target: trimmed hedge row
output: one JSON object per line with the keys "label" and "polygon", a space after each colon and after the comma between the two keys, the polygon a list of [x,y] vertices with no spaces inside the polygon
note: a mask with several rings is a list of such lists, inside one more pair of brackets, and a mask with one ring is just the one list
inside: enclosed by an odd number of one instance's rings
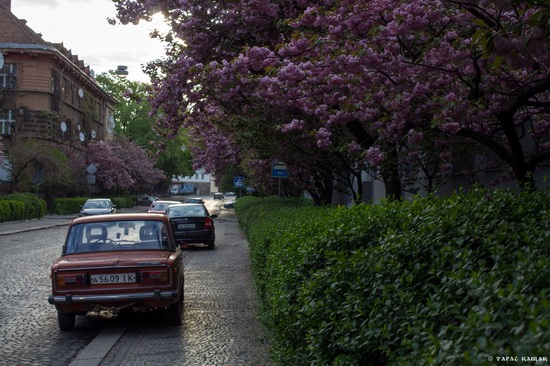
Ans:
{"label": "trimmed hedge row", "polygon": [[[52,209],[53,213],[58,214],[76,214],[80,212],[82,206],[90,197],[77,197],[75,198],[58,198],[53,200],[52,205]],[[118,208],[116,209],[134,207],[137,202],[136,198],[132,196],[125,196],[123,197],[115,197],[111,198],[112,202]]]}
{"label": "trimmed hedge row", "polygon": [[35,195],[31,193],[16,193],[0,198],[0,222],[24,220],[44,217],[46,210],[46,202]]}
{"label": "trimmed hedge row", "polygon": [[478,190],[445,198],[437,197],[419,198],[409,202],[386,202],[376,205],[361,205],[350,208],[313,207],[300,201],[269,198],[244,197],[237,201],[236,208],[240,222],[248,237],[253,271],[260,301],[260,317],[271,338],[273,359],[279,365],[403,365],[466,364],[475,365],[492,364],[491,358],[545,356],[550,354],[550,196],[549,192],[521,193]]}

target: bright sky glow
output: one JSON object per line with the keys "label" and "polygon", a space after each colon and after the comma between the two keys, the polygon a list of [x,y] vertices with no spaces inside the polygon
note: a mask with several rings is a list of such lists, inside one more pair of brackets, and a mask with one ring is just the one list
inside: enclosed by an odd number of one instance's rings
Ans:
{"label": "bright sky glow", "polygon": [[136,25],[109,25],[106,18],[116,18],[116,9],[111,0],[12,0],[12,11],[18,18],[26,20],[28,26],[38,33],[42,34],[44,40],[54,43],[61,43],[94,71],[96,75],[100,73],[116,69],[120,64],[128,67],[129,74],[127,78],[134,81],[150,82],[148,78],[141,70],[141,65],[164,56],[164,47],[160,41],[149,37],[150,30],[156,29],[164,31],[169,27],[162,22],[162,18],[159,14],[152,22],[148,23],[143,21]]}

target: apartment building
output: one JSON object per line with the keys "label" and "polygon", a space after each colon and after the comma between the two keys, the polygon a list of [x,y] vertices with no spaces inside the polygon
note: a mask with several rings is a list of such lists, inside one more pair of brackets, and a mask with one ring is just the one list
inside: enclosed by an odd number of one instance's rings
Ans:
{"label": "apartment building", "polygon": [[19,19],[11,12],[11,0],[0,0],[0,137],[4,148],[8,150],[18,139],[32,138],[49,140],[54,142],[66,144],[77,149],[82,149],[87,142],[94,140],[111,140],[115,121],[113,108],[117,101],[106,93],[94,79],[93,71],[61,43],[57,44],[48,42],[26,25],[25,20]]}

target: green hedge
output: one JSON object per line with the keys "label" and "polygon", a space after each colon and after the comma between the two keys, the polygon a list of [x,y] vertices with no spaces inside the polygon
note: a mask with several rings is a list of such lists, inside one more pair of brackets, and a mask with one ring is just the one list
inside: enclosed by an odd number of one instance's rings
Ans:
{"label": "green hedge", "polygon": [[74,198],[57,198],[53,200],[52,205],[52,212],[55,214],[61,214],[65,215],[72,214],[77,214],[81,211],[81,206],[85,203],[88,197],[78,197]]}
{"label": "green hedge", "polygon": [[46,209],[46,202],[35,195],[31,193],[16,193],[0,198],[0,221],[4,222],[7,221],[11,221],[24,220],[36,218],[41,218],[45,215]]}
{"label": "green hedge", "polygon": [[355,365],[386,364],[390,365],[489,364],[498,357],[547,356],[550,352],[550,219],[550,193],[542,192],[517,194],[509,191],[488,192],[478,190],[465,194],[458,194],[449,198],[427,197],[405,202],[393,202],[336,209],[296,205],[295,201],[285,208],[285,200],[249,198],[237,200],[237,214],[249,239],[252,265],[260,300],[261,319],[271,338],[274,361],[280,365]]}

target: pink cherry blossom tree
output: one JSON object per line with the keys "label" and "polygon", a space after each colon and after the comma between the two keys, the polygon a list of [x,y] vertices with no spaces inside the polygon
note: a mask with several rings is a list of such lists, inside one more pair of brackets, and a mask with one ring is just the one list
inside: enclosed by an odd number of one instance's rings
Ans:
{"label": "pink cherry blossom tree", "polygon": [[[134,22],[161,10],[172,25],[172,34],[163,37],[172,44],[166,59],[147,66],[155,86],[153,110],[162,113],[157,126],[168,136],[173,135],[182,127],[187,128],[198,149],[194,151],[196,163],[212,170],[221,169],[219,161],[240,162],[257,155],[264,161],[273,158],[283,159],[290,168],[300,172],[295,178],[302,186],[315,185],[319,156],[326,156],[331,166],[358,167],[365,163],[381,172],[388,196],[401,197],[404,168],[414,164],[428,177],[451,173],[457,161],[474,163],[477,154],[498,168],[508,168],[516,181],[529,189],[535,189],[534,173],[550,156],[548,107],[550,86],[547,18],[549,12],[542,1],[373,0],[269,1],[243,0],[228,2],[188,0],[114,0],[122,23]],[[288,154],[290,140],[295,148],[289,151],[307,151],[312,160],[304,160],[304,155]],[[262,143],[241,145],[248,135]],[[257,139],[257,131],[263,129],[271,139]],[[465,140],[471,149],[464,149]]]}
{"label": "pink cherry blossom tree", "polygon": [[123,160],[115,155],[111,146],[103,141],[89,143],[88,145],[87,156],[88,164],[94,164],[97,169],[96,176],[96,183],[100,189],[110,190],[114,190],[118,189],[123,190],[132,188],[136,182],[129,173]]}

